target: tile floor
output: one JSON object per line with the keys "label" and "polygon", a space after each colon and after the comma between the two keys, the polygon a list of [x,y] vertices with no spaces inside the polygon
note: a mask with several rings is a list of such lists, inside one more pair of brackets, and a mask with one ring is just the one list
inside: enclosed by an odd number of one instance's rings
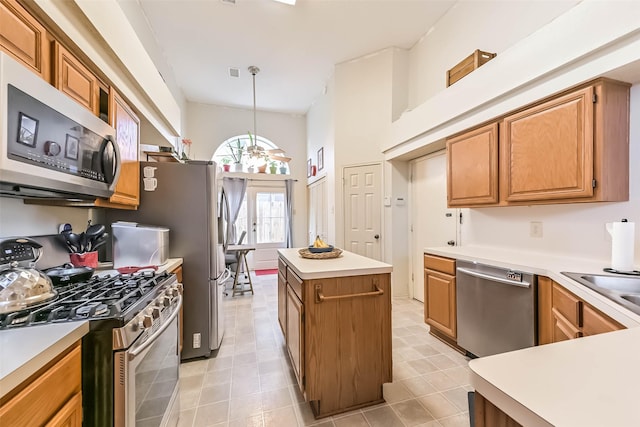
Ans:
{"label": "tile floor", "polygon": [[255,295],[226,297],[224,302],[226,329],[222,345],[217,354],[206,360],[198,360],[182,363],[180,371],[180,401],[181,409],[179,426],[269,427],[318,426],[352,427],[392,427],[399,426],[446,427],[469,426],[467,391],[471,390],[469,379],[468,359],[432,337],[423,321],[423,304],[407,298],[394,298],[392,302],[393,350],[393,383],[385,384],[383,390],[386,403],[315,421],[310,409],[299,392],[284,347],[284,342],[277,318],[277,275],[253,276]]}

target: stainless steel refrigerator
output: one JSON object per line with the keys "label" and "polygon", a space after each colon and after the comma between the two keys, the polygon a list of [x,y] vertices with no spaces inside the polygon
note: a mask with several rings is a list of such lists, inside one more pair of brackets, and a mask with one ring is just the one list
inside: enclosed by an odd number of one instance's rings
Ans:
{"label": "stainless steel refrigerator", "polygon": [[[224,291],[225,263],[222,243],[218,238],[220,204],[225,202],[220,196],[221,187],[217,180],[217,168],[215,162],[193,161],[185,164],[162,162],[141,162],[140,205],[137,211],[108,210],[106,218],[108,225],[119,220],[136,222],[148,225],[164,226],[169,228],[169,256],[183,258],[184,313],[183,330],[184,337],[182,355],[182,360],[210,356],[212,350],[219,348],[224,332],[224,317],[222,300]],[[148,168],[146,174],[154,177],[145,177],[145,168]]]}

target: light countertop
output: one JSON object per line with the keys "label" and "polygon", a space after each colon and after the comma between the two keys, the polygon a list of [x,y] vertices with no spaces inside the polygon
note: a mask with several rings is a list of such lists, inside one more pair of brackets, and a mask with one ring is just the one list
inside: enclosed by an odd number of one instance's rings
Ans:
{"label": "light countertop", "polygon": [[425,253],[463,260],[493,265],[549,277],[596,308],[629,328],[640,326],[640,316],[561,273],[568,272],[599,274],[605,274],[602,269],[608,266],[601,261],[567,257],[544,253],[530,252],[484,246],[468,245],[470,246],[442,247],[429,247],[424,249]]}
{"label": "light countertop", "polygon": [[[9,392],[89,332],[89,321],[72,321],[67,322],[0,330],[0,398]],[[159,268],[158,272],[171,271],[182,264],[182,258],[172,258]],[[117,273],[116,270],[97,270],[98,275]]]}
{"label": "light countertop", "polygon": [[287,263],[300,278],[304,280],[363,275],[391,273],[393,267],[389,264],[359,255],[347,251],[343,251],[340,257],[329,259],[312,259],[302,258],[298,252],[300,248],[278,249],[279,255],[285,259]]}
{"label": "light countertop", "polygon": [[0,398],[9,392],[89,332],[89,321],[75,321],[70,322],[24,327],[0,331]]}
{"label": "light countertop", "polygon": [[640,372],[638,365],[640,350],[640,327],[525,349],[472,360],[468,364],[472,372],[471,384],[477,391],[511,417],[526,427],[548,426],[563,427],[597,427],[608,426],[623,427],[640,426],[640,413],[637,409]]}
{"label": "light countertop", "polygon": [[603,274],[603,262],[538,253],[479,246],[425,248],[425,253],[512,269],[549,277],[589,303],[629,328],[624,330],[530,348],[476,359],[469,362],[472,387],[513,419],[527,427],[547,426],[566,427],[610,426],[623,427],[640,425],[640,414],[637,410],[637,388],[640,383],[640,371],[637,367],[640,348],[640,316],[562,274],[568,272]]}

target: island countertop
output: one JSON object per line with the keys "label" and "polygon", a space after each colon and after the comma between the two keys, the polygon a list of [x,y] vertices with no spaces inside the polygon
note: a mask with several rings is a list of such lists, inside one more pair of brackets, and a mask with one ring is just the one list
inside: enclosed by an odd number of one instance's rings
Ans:
{"label": "island countertop", "polygon": [[303,280],[353,276],[364,275],[391,273],[393,268],[392,265],[356,254],[348,251],[343,251],[340,257],[329,259],[312,259],[302,258],[298,252],[300,248],[278,249],[279,255],[286,260],[291,269]]}

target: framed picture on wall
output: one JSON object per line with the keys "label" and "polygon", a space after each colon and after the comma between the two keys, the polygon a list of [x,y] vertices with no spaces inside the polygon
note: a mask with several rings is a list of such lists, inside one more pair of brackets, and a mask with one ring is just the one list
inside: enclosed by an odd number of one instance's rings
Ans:
{"label": "framed picture on wall", "polygon": [[307,177],[311,177],[312,173],[312,162],[311,158],[309,158],[307,164]]}
{"label": "framed picture on wall", "polygon": [[322,146],[317,152],[317,159],[318,171],[322,170],[324,166],[324,151]]}

